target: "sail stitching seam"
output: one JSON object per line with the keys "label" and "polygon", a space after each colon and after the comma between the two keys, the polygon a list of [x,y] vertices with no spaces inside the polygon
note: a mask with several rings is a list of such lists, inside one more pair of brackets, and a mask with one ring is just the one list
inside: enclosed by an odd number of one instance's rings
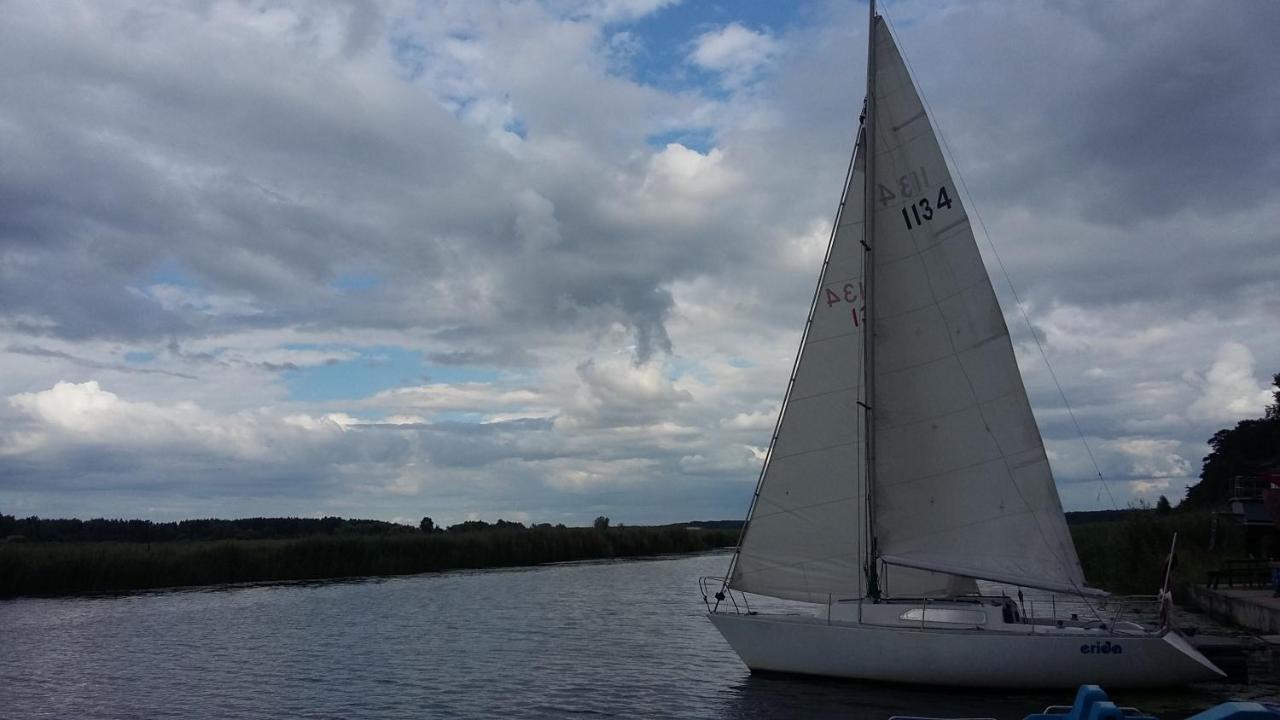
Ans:
{"label": "sail stitching seam", "polygon": [[[963,353],[968,353],[976,349],[999,339],[1002,335],[995,335],[987,338],[979,342],[961,349],[958,352],[941,356],[936,358],[909,365],[904,365],[894,370],[878,373],[877,376],[881,378],[887,378],[902,373],[908,372],[929,365],[945,361],[954,358],[961,363],[960,356]],[[998,399],[1005,396],[1001,395],[991,399]]]}
{"label": "sail stitching seam", "polygon": [[991,459],[983,460],[962,466],[954,467],[934,473],[905,479],[888,484],[893,487],[898,488],[937,478],[945,475],[962,472],[997,462],[1000,458],[993,458]]}
{"label": "sail stitching seam", "polygon": [[[900,124],[892,127],[891,131],[896,132],[926,115],[923,108],[919,113],[904,121]],[[892,93],[886,93],[886,97],[890,97]]]}
{"label": "sail stitching seam", "polygon": [[[741,572],[744,575],[764,572],[769,570],[784,569],[796,569],[803,570],[805,566],[817,563],[848,558],[852,558],[856,559],[857,555],[853,553],[844,553],[825,556],[812,559],[793,564],[775,563],[769,564],[768,561],[761,561],[758,556],[746,553],[748,557],[755,559],[763,566],[755,570],[746,570]],[[812,591],[806,590],[806,594],[812,594]]]}
{"label": "sail stitching seam", "polygon": [[759,516],[762,518],[795,513],[804,510],[823,507],[834,504],[860,500],[866,496],[860,493],[859,494],[838,498],[817,503],[812,503],[807,505],[788,508],[780,507],[776,503],[765,501],[769,504],[779,508],[777,511]]}
{"label": "sail stitching seam", "polygon": [[810,395],[798,396],[794,396],[790,399],[792,403],[799,401],[819,398],[841,393],[858,390],[856,383],[855,385],[843,387],[816,393]]}
{"label": "sail stitching seam", "polygon": [[917,420],[901,423],[887,427],[894,429],[909,427],[927,422],[948,418],[976,408],[980,408],[984,405],[996,403],[1017,394],[1015,390],[984,400],[979,400],[975,398],[971,403],[947,412],[930,416]]}
{"label": "sail stitching seam", "polygon": [[855,331],[848,332],[821,338],[813,339],[806,343],[806,346],[811,346],[816,344],[838,339],[846,338],[851,336],[860,334],[859,332]]}
{"label": "sail stitching seam", "polygon": [[[891,320],[898,318],[933,307],[940,307],[942,303],[950,301],[962,295],[975,288],[983,285],[983,281],[980,280],[962,288],[955,292],[938,299],[933,304],[926,304],[915,307],[890,315],[886,315],[879,319]],[[1000,337],[998,335],[991,337]]]}
{"label": "sail stitching seam", "polygon": [[776,455],[776,459],[785,459],[820,452],[831,450],[844,447],[856,446],[861,445],[861,441],[855,440],[851,442],[839,444],[837,444],[809,450],[805,450],[785,455]]}

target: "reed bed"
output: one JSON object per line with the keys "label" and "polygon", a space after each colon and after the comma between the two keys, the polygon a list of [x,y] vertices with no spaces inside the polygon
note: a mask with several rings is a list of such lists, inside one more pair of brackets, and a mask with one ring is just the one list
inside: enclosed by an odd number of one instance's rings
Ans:
{"label": "reed bed", "polygon": [[734,545],[737,531],[672,527],[563,528],[537,527],[465,532],[407,533],[376,536],[315,536],[292,539],[152,542],[0,542],[0,596],[54,595],[254,582],[307,580],[408,574],[454,569],[520,566],[580,560],[696,552]]}

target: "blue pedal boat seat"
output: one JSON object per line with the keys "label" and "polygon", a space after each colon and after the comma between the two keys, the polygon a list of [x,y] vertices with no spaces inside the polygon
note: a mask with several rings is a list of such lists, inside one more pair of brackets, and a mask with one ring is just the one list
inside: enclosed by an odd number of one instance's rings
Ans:
{"label": "blue pedal boat seat", "polygon": [[[1111,702],[1104,690],[1099,685],[1087,684],[1079,687],[1072,706],[1049,706],[1042,713],[1027,715],[1023,720],[1121,720],[1158,720],[1132,707],[1120,707]],[[1210,719],[1203,720],[1223,720],[1219,718]],[[1272,718],[1269,720],[1280,720],[1280,718]]]}

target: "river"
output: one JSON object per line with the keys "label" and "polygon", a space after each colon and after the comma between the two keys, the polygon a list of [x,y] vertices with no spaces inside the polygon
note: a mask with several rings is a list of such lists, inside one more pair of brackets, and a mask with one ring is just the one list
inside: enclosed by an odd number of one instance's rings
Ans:
{"label": "river", "polygon": [[[569,716],[719,718],[833,717],[882,720],[895,713],[959,717],[1019,718],[1048,704],[1070,703],[1071,692],[1023,693],[959,692],[750,674],[707,621],[696,578],[724,573],[727,553],[640,560],[580,563],[505,570],[451,572],[368,580],[165,591],[113,596],[0,601],[0,717],[15,720],[30,718],[557,718]],[[1118,694],[1117,700],[1175,719],[1234,696],[1275,701],[1279,688],[1269,676],[1248,686],[1219,684],[1172,692]]]}

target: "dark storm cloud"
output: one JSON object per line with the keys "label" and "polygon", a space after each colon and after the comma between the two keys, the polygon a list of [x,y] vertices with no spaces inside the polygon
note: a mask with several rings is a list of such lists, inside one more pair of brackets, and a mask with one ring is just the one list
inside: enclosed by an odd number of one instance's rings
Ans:
{"label": "dark storm cloud", "polygon": [[498,367],[525,366],[533,363],[533,358],[523,349],[517,348],[510,350],[483,349],[485,350],[472,349],[447,352],[428,353],[427,357],[431,362],[443,365],[456,366],[483,366]]}
{"label": "dark storm cloud", "polygon": [[137,367],[116,363],[108,363],[73,355],[65,352],[34,346],[17,346],[11,345],[5,348],[4,352],[38,357],[66,359],[77,365],[87,368],[96,369],[107,369],[117,372],[137,374],[149,374],[166,375],[186,379],[194,380],[199,378],[192,375],[154,368]]}
{"label": "dark storm cloud", "polygon": [[[6,104],[5,145],[16,150],[0,175],[6,313],[48,317],[47,332],[73,338],[169,336],[205,331],[217,320],[169,311],[125,288],[145,283],[160,262],[171,259],[206,292],[242,294],[269,311],[228,319],[252,327],[412,327],[482,323],[481,334],[551,332],[620,318],[633,329],[638,358],[671,350],[665,327],[672,304],[663,284],[745,260],[753,239],[728,228],[685,232],[668,223],[649,234],[602,215],[585,190],[601,178],[596,167],[575,175],[534,163],[523,168],[422,93],[360,83],[386,63],[385,14],[361,3],[295,17],[291,47],[250,31],[218,38],[227,28],[194,7],[139,13],[88,10],[74,23],[87,39],[64,49],[56,30],[20,12],[5,43],[9,68],[0,90],[23,101]],[[959,155],[999,157],[1000,174],[988,176],[980,160],[974,179],[984,197],[998,187],[1004,204],[1043,210],[1078,205],[1093,222],[1128,225],[1188,209],[1216,215],[1265,200],[1280,171],[1280,149],[1268,138],[1280,111],[1273,82],[1276,55],[1261,28],[1280,23],[1280,11],[1270,2],[1229,8],[1023,4],[997,25],[987,4],[943,14],[927,12],[901,31],[947,124],[959,125]],[[763,160],[785,173],[813,167],[803,157],[842,146],[855,93],[806,122],[827,127],[819,143],[792,125],[772,138]],[[546,77],[522,74],[508,78],[513,94],[527,104],[527,132],[578,134],[564,118],[582,99],[549,95]],[[1151,273],[1132,273],[1137,251],[1073,236],[1059,263],[1084,270],[1085,258],[1107,250],[1122,257],[1102,296],[1122,297],[1161,292]],[[523,253],[516,197],[535,170],[560,243]],[[495,292],[442,316],[432,279],[456,277],[460,270],[493,278]],[[335,294],[330,284],[347,268],[377,271],[381,284],[355,304]],[[1201,238],[1182,235],[1160,257],[1194,263]],[[338,55],[305,46],[324,43],[319,27],[330,20],[342,26]],[[1239,250],[1259,250],[1274,239],[1240,228]],[[1242,270],[1237,267],[1203,285],[1239,285]],[[131,43],[111,43],[98,30],[125,31]],[[61,292],[40,291],[41,277],[54,279]],[[962,96],[975,87],[983,91],[984,105]],[[183,63],[163,62],[176,51],[181,35]],[[778,173],[752,172],[756,183]],[[32,268],[17,263],[22,247]]]}
{"label": "dark storm cloud", "polygon": [[100,260],[75,251],[10,250],[0,257],[0,326],[9,325],[22,332],[37,336],[53,336],[78,340],[95,338],[118,339],[134,339],[189,332],[192,327],[186,318],[165,309],[128,287],[129,278],[105,269]]}
{"label": "dark storm cloud", "polygon": [[[476,130],[460,123],[427,92],[396,79],[384,38],[388,19],[364,4],[291,13],[285,6],[271,9],[293,27],[275,35],[219,16],[226,6],[177,5],[143,12],[88,6],[64,23],[48,23],[33,6],[16,7],[0,52],[8,71],[0,82],[5,147],[14,149],[0,174],[0,246],[5,253],[4,313],[43,317],[47,332],[68,338],[161,336],[245,327],[408,327],[471,323],[474,313],[488,318],[485,332],[559,330],[581,323],[623,321],[634,328],[639,357],[670,348],[662,324],[671,302],[659,288],[674,268],[674,261],[650,262],[645,244],[630,243],[615,225],[577,209],[578,190],[603,168],[556,181],[549,191],[564,217],[563,237],[576,262],[530,264],[518,252],[515,201],[527,174]],[[126,289],[145,284],[161,264],[172,263],[204,293],[238,295],[266,311],[233,318],[185,316]],[[444,314],[437,279],[464,280],[469,273],[495,278],[498,292]],[[535,132],[572,133],[575,114],[540,95],[530,101],[528,124]],[[330,285],[346,269],[378,272],[381,285],[361,304],[339,297]],[[325,26],[334,23],[342,27],[341,52],[325,51]],[[592,246],[615,246],[609,253],[577,252]],[[540,78],[520,77],[512,83],[542,83]]]}
{"label": "dark storm cloud", "polygon": [[1150,217],[1163,217],[1186,208],[1212,216],[1251,207],[1267,199],[1280,176],[1280,146],[1275,141],[1275,129],[1280,123],[1280,94],[1273,83],[1262,80],[1280,72],[1280,58],[1273,41],[1257,29],[1280,27],[1280,7],[1271,1],[1227,5],[1193,4],[1172,13],[1165,4],[1148,5],[1141,11],[1102,5],[1094,29],[1113,51],[1091,63],[1087,73],[1093,82],[1058,100],[1058,119],[1087,110],[1092,116],[1089,122],[1071,124],[1065,131],[1064,154],[1082,166],[1080,174],[1091,184],[1086,207],[1112,222],[1125,225]]}
{"label": "dark storm cloud", "polygon": [[515,459],[525,461],[550,459],[564,454],[545,441],[531,443],[523,438],[530,433],[546,433],[552,429],[552,421],[548,419],[520,419],[516,420],[479,424],[452,422],[425,424],[416,428],[426,453],[434,463],[444,468],[475,468],[489,466],[506,460]]}
{"label": "dark storm cloud", "polygon": [[1074,204],[1101,222],[1128,224],[1187,207],[1214,214],[1249,206],[1264,198],[1265,180],[1280,171],[1280,149],[1271,137],[1280,106],[1275,84],[1260,81],[1280,70],[1280,60],[1267,29],[1280,23],[1280,5],[1259,0],[1222,6],[1199,3],[1172,5],[1163,2],[1097,3],[980,3],[959,5],[946,15],[913,5],[900,34],[925,91],[948,130],[959,131],[952,141],[972,179],[999,186],[1004,193],[1051,205]]}
{"label": "dark storm cloud", "polygon": [[[1040,301],[1057,297],[1084,304],[1163,300],[1189,293],[1227,307],[1239,302],[1239,289],[1273,279],[1280,266],[1270,249],[1280,242],[1278,231],[1255,221],[1278,208],[1271,189],[1280,181],[1280,146],[1272,137],[1280,118],[1280,89],[1264,79],[1280,73],[1280,56],[1268,28],[1280,25],[1280,5],[1259,1],[1220,6],[1195,3],[986,3],[957,5],[950,13],[938,13],[923,5],[909,5],[900,35],[992,231],[1015,276]],[[1236,263],[1240,254],[1256,257],[1256,264]]]}

